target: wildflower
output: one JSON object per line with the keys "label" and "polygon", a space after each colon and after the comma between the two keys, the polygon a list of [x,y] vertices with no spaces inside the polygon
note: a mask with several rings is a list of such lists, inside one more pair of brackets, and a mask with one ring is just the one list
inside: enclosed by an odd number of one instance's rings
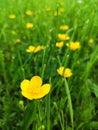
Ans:
{"label": "wildflower", "polygon": [[60,40],[69,40],[71,38],[66,34],[58,34],[59,41]]}
{"label": "wildflower", "polygon": [[10,19],[15,19],[17,17],[13,14],[12,14],[10,15],[9,16]]}
{"label": "wildflower", "polygon": [[34,53],[38,52],[39,51],[45,49],[43,48],[45,47],[40,45],[36,47],[34,51]]}
{"label": "wildflower", "polygon": [[36,47],[34,46],[29,46],[27,50],[26,48],[26,52],[33,53],[31,52],[35,53],[40,51],[44,49],[44,48],[45,47],[40,45]]}
{"label": "wildflower", "polygon": [[30,100],[37,99],[39,99],[43,97],[49,93],[50,89],[50,84],[46,84],[42,85],[42,78],[38,76],[33,76],[35,77],[32,77],[30,81],[26,79],[23,80],[20,85],[21,88],[21,92],[24,97]]}
{"label": "wildflower", "polygon": [[71,49],[69,50],[74,50],[72,51],[79,49],[80,47],[80,42],[71,42],[68,44],[66,45]]}
{"label": "wildflower", "polygon": [[68,30],[69,28],[69,26],[67,25],[61,25],[60,28],[60,30]]}
{"label": "wildflower", "polygon": [[90,38],[89,41],[90,44],[94,43],[94,39],[92,38]]}
{"label": "wildflower", "polygon": [[26,48],[26,52],[32,53],[33,51],[34,53],[35,47],[33,46],[29,46],[27,50]]}
{"label": "wildflower", "polygon": [[32,11],[31,10],[27,10],[26,13],[26,15],[30,16],[31,14],[32,16]]}
{"label": "wildflower", "polygon": [[65,11],[64,8],[60,8],[59,11],[63,13]]}
{"label": "wildflower", "polygon": [[72,75],[71,69],[68,68],[64,69],[64,66],[62,66],[58,68],[57,71],[60,76],[63,76],[67,78],[71,77]]}
{"label": "wildflower", "polygon": [[26,28],[31,29],[29,28],[33,28],[34,24],[33,26],[33,23],[27,23],[26,26]]}
{"label": "wildflower", "polygon": [[64,43],[65,42],[60,41],[62,42],[56,42],[56,47],[61,48],[63,47]]}
{"label": "wildflower", "polygon": [[20,39],[16,39],[16,43],[20,43]]}

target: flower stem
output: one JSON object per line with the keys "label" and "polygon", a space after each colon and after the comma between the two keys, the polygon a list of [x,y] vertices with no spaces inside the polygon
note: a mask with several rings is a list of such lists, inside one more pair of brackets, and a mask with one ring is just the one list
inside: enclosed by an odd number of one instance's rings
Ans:
{"label": "flower stem", "polygon": [[71,122],[72,126],[72,130],[74,130],[74,126],[73,117],[73,111],[71,98],[69,87],[67,81],[65,77],[64,79],[65,87],[68,100],[68,102],[70,113]]}

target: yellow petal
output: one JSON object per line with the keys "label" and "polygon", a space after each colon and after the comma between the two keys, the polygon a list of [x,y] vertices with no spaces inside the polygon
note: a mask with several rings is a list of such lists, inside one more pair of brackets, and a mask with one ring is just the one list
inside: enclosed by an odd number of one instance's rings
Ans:
{"label": "yellow petal", "polygon": [[26,90],[28,88],[30,81],[25,79],[25,80],[22,81],[20,85],[21,89],[22,90]]}
{"label": "yellow petal", "polygon": [[35,76],[31,78],[30,82],[30,86],[32,86],[35,90],[38,86],[39,88],[42,84],[42,80],[41,77],[37,76]]}
{"label": "yellow petal", "polygon": [[35,96],[32,98],[37,99],[39,99],[43,97],[49,93],[50,89],[50,84],[44,84],[44,85],[40,87],[40,91],[36,93],[35,92],[33,96]]}
{"label": "yellow petal", "polygon": [[43,86],[42,84],[41,91],[43,94],[44,95],[48,94],[50,90],[50,84],[44,84]]}
{"label": "yellow petal", "polygon": [[27,91],[23,91],[21,92],[24,97],[30,100],[34,99],[33,98],[33,97],[32,93],[31,93]]}

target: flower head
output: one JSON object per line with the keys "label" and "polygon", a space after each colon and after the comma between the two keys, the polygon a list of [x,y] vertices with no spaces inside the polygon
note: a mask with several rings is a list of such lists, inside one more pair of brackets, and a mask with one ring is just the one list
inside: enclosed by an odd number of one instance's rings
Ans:
{"label": "flower head", "polygon": [[45,47],[40,45],[36,47],[34,46],[29,46],[26,50],[26,52],[31,53],[36,53],[44,49]]}
{"label": "flower head", "polygon": [[64,66],[62,66],[58,68],[57,71],[60,76],[63,76],[67,78],[71,77],[72,75],[71,69],[68,68],[64,69]]}
{"label": "flower head", "polygon": [[16,15],[12,14],[10,15],[9,16],[10,19],[15,19],[16,17]]}
{"label": "flower head", "polygon": [[72,51],[79,49],[80,47],[80,42],[71,42],[68,44],[66,45],[71,49],[69,50],[74,50]]}
{"label": "flower head", "polygon": [[64,43],[63,41],[59,42],[56,42],[56,47],[61,48],[63,47]]}
{"label": "flower head", "polygon": [[31,14],[32,16],[32,11],[31,10],[27,10],[26,13],[26,15],[30,16]]}
{"label": "flower head", "polygon": [[22,41],[20,39],[16,39],[16,43],[20,43]]}
{"label": "flower head", "polygon": [[27,50],[26,48],[26,52],[30,53],[34,52],[35,48],[34,46],[29,46]]}
{"label": "flower head", "polygon": [[69,26],[67,25],[61,25],[60,28],[60,30],[68,30],[69,28]]}
{"label": "flower head", "polygon": [[34,51],[34,53],[38,52],[44,49],[45,47],[40,45],[36,47]]}
{"label": "flower head", "polygon": [[92,38],[90,38],[89,41],[90,44],[94,43],[94,39]]}
{"label": "flower head", "polygon": [[26,28],[31,29],[29,28],[33,28],[34,24],[33,26],[33,23],[27,23],[26,26]]}
{"label": "flower head", "polygon": [[65,41],[63,40],[69,40],[71,38],[66,34],[58,34],[58,36],[59,40]]}
{"label": "flower head", "polygon": [[21,92],[23,96],[30,100],[37,99],[39,99],[43,97],[49,93],[50,89],[50,84],[46,84],[42,85],[42,78],[38,76],[33,76],[35,77],[32,77],[30,81],[26,79],[23,80],[20,85],[21,89]]}

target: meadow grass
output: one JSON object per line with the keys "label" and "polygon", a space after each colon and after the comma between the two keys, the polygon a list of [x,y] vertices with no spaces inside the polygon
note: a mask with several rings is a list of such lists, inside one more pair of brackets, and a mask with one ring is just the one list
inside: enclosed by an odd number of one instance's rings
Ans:
{"label": "meadow grass", "polygon": [[[0,129],[5,130],[93,130],[98,129],[98,79],[97,81],[98,75],[98,23],[98,0],[81,0],[79,4],[79,0],[43,0],[45,1],[39,0],[16,0],[0,0]],[[51,89],[49,94],[42,98],[37,100],[29,100],[22,96],[20,86],[21,82],[25,79],[29,79],[36,75],[40,76],[43,80],[43,83],[51,83]],[[68,77],[65,77],[58,74],[57,69],[62,66],[65,68],[70,68],[72,72],[72,76]],[[63,41],[64,43],[62,47],[56,47],[56,43],[62,41],[58,38],[58,34],[67,34],[70,38],[67,40]],[[37,52],[27,53],[29,52],[25,52],[30,45],[36,47],[40,45],[45,47]],[[70,47],[71,42],[80,42],[80,47],[74,51]],[[62,25],[67,25],[69,28],[65,30],[61,30],[60,27]],[[32,24],[30,28],[26,27],[27,23]],[[31,14],[26,14],[27,11],[31,11]],[[12,14],[14,18],[9,18]]]}

